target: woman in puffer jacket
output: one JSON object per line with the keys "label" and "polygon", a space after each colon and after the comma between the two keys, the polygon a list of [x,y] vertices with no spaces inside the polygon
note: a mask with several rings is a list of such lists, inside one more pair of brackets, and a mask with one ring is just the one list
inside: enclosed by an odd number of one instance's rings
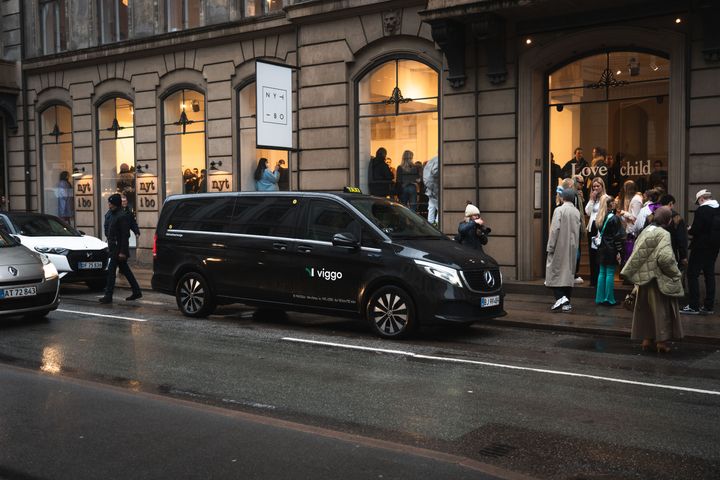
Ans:
{"label": "woman in puffer jacket", "polygon": [[637,293],[633,315],[631,338],[635,340],[642,339],[642,350],[649,350],[654,342],[658,353],[669,353],[671,349],[666,342],[670,340],[680,340],[683,334],[679,316],[678,298],[684,295],[681,279],[681,273],[677,266],[671,242],[670,234],[665,228],[672,220],[672,211],[667,207],[660,207],[654,213],[653,223],[644,229],[636,241],[633,252],[620,275],[637,285]]}
{"label": "woman in puffer jacket", "polygon": [[620,217],[616,213],[616,201],[611,195],[602,195],[601,200],[601,206],[597,216],[597,231],[602,232],[597,251],[597,257],[599,268],[595,300],[598,305],[616,305],[614,293],[614,280],[615,272],[621,260],[621,255],[624,247],[625,231]]}

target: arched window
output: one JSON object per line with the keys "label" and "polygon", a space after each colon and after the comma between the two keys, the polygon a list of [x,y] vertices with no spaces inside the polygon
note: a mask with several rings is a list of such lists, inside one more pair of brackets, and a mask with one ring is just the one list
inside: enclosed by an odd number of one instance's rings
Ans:
{"label": "arched window", "polygon": [[100,185],[100,209],[104,208],[110,195],[116,193],[124,193],[128,200],[128,207],[135,211],[135,172],[136,168],[134,146],[134,110],[132,101],[117,96],[104,102],[98,108],[98,136]]}
{"label": "arched window", "polygon": [[71,223],[74,216],[73,183],[73,143],[71,110],[67,107],[60,105],[54,105],[44,110],[41,114],[41,165],[43,165],[43,211],[49,214],[56,215]]}
{"label": "arched window", "polygon": [[[607,192],[613,196],[620,194],[625,180],[633,180],[640,191],[659,186],[667,190],[668,144],[670,60],[654,54],[634,51],[612,51],[586,57],[568,64],[550,73],[548,77],[549,141],[550,151],[556,160],[556,165],[549,168],[549,190],[553,193],[560,179],[580,173],[588,184],[594,176],[601,176],[606,184]],[[581,148],[587,166],[584,170],[573,160],[576,148]]]}
{"label": "arched window", "polygon": [[203,192],[207,191],[206,173],[205,104],[205,96],[200,92],[184,89],[173,93],[166,98],[163,103],[164,168],[165,186],[165,195]]}
{"label": "arched window", "polygon": [[254,175],[259,159],[264,158],[268,159],[269,168],[274,169],[276,164],[280,170],[280,176],[278,184],[279,190],[290,190],[290,151],[282,150],[256,149],[256,83],[253,82],[244,86],[238,93],[239,131],[240,151],[240,175],[238,189],[252,191],[256,189]]}
{"label": "arched window", "polygon": [[[394,59],[378,65],[361,78],[357,87],[359,125],[358,129],[359,183],[364,192],[369,190],[370,159],[380,147],[386,149],[390,169],[395,177],[405,151],[412,152],[412,163],[417,165],[418,179],[422,179],[422,166],[438,154],[439,131],[438,126],[438,103],[439,79],[438,72],[426,64],[410,59]],[[403,195],[403,200],[423,215],[427,209],[427,200],[424,196],[423,186],[417,181],[415,199]],[[404,185],[389,187],[390,196],[401,196]]]}

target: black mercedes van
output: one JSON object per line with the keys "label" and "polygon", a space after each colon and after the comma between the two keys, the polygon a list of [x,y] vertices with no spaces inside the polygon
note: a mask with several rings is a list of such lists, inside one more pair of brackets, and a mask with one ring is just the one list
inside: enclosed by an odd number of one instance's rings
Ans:
{"label": "black mercedes van", "polygon": [[399,338],[408,335],[420,325],[443,323],[469,324],[480,319],[504,316],[502,278],[497,262],[487,255],[454,242],[409,209],[388,199],[348,193],[276,192],[236,192],[171,196],[163,203],[153,247],[153,290],[176,296],[178,308],[189,317],[208,316],[218,304],[241,303],[262,307],[356,317],[366,321],[380,337]]}

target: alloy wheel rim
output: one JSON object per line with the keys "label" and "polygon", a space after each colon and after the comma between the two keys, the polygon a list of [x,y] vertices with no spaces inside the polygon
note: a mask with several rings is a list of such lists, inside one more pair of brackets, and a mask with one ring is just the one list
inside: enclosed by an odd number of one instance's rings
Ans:
{"label": "alloy wheel rim", "polygon": [[408,320],[408,306],[401,296],[390,293],[386,293],[377,298],[374,303],[372,312],[373,320],[379,331],[387,335],[397,335],[405,330]]}
{"label": "alloy wheel rim", "polygon": [[205,292],[200,281],[195,278],[188,278],[183,284],[180,291],[180,300],[184,310],[189,313],[197,313],[204,305]]}

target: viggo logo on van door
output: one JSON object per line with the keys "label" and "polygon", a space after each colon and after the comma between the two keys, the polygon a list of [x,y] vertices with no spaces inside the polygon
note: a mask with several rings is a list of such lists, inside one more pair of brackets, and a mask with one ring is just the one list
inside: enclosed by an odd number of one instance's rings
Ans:
{"label": "viggo logo on van door", "polygon": [[317,269],[313,267],[306,267],[305,270],[308,275],[312,278],[317,277],[329,281],[333,281],[337,280],[342,279],[342,272],[330,271],[323,268],[321,269]]}

